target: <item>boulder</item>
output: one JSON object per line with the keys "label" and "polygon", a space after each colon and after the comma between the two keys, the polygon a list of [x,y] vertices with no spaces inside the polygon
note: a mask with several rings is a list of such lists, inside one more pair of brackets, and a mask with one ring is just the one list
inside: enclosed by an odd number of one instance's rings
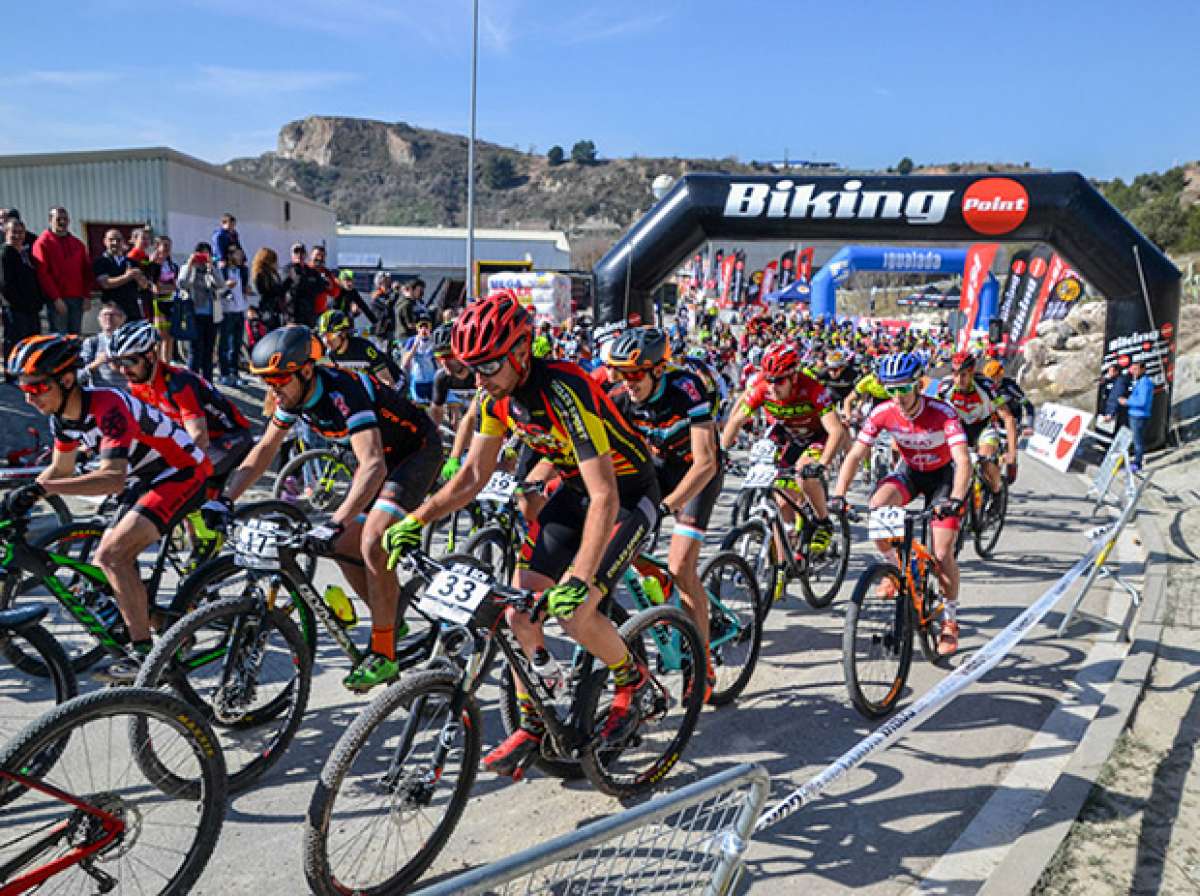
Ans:
{"label": "boulder", "polygon": [[1035,338],[1028,341],[1023,349],[1025,368],[1040,368],[1045,366],[1048,362],[1050,354],[1049,348],[1044,340],[1040,338]]}
{"label": "boulder", "polygon": [[1072,336],[1066,340],[1065,349],[1069,351],[1083,351],[1091,349],[1102,344],[1103,338],[1103,333],[1087,333],[1089,334]]}
{"label": "boulder", "polygon": [[1073,308],[1064,320],[1078,334],[1094,333],[1103,333],[1106,326],[1107,304],[1106,301],[1086,302]]}

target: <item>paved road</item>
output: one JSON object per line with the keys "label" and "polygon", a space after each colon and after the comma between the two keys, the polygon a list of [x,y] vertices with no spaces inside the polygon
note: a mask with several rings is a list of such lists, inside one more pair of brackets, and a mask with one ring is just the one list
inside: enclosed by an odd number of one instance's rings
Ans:
{"label": "paved road", "polygon": [[[1093,645],[1090,638],[1059,640],[1043,625],[977,686],[903,742],[854,773],[833,792],[757,839],[750,850],[746,888],[753,893],[866,891],[889,894],[913,887],[956,841],[988,801],[1003,792],[1009,812],[1038,795],[1035,778],[1013,787],[1001,786],[1021,757],[1053,761],[1072,749],[1065,736],[1039,734],[1064,693],[1085,704],[1096,689],[1072,684]],[[795,593],[769,620],[757,675],[736,707],[704,710],[699,732],[668,784],[678,786],[743,761],[761,762],[773,777],[772,802],[846,750],[871,729],[849,706],[842,683],[840,648],[844,602],[870,551],[859,541],[846,585],[832,609],[813,612]],[[219,847],[196,892],[218,894],[304,893],[300,855],[303,818],[316,777],[336,738],[366,702],[339,687],[346,663],[337,651],[322,646],[308,713],[292,747],[263,782],[232,800]],[[1011,506],[1009,525],[996,560],[985,564],[964,551],[964,653],[973,650],[1007,624],[1077,559],[1086,547],[1081,532],[1088,510],[1079,483],[1026,460]],[[621,809],[581,783],[566,783],[540,775],[520,784],[506,786],[482,773],[462,821],[425,882],[501,857]],[[494,686],[484,687],[485,746],[502,737]],[[917,654],[907,700],[929,688],[940,674]],[[0,715],[26,692],[6,670],[0,670]],[[941,879],[935,889],[957,893],[962,882]],[[317,584],[333,581],[333,567],[322,563]],[[1030,502],[1029,493],[1055,496]]]}

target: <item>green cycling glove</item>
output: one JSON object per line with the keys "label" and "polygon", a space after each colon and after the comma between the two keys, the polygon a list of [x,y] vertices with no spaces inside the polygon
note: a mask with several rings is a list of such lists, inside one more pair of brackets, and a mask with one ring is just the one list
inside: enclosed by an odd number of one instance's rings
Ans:
{"label": "green cycling glove", "polygon": [[450,479],[461,469],[462,463],[458,457],[450,457],[444,463],[440,472],[440,477],[444,482]]}
{"label": "green cycling glove", "polygon": [[381,541],[382,547],[388,555],[387,570],[393,570],[403,555],[420,547],[422,532],[425,523],[411,514],[391,526],[385,532]]}
{"label": "green cycling glove", "polygon": [[555,585],[545,591],[545,596],[548,610],[551,616],[562,619],[570,619],[576,610],[587,600],[589,593],[588,585],[577,577],[572,576],[564,582]]}

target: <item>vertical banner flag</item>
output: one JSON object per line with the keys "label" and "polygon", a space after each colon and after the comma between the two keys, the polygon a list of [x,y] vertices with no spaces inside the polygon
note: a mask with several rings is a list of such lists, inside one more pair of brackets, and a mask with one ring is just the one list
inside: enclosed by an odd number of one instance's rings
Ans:
{"label": "vertical banner flag", "polygon": [[721,257],[719,268],[719,304],[723,307],[728,307],[730,290],[732,283],[736,256],[733,251]]}
{"label": "vertical banner flag", "polygon": [[1008,344],[1012,346],[1023,343],[1026,330],[1032,317],[1036,302],[1048,272],[1050,262],[1055,252],[1046,244],[1039,244],[1030,254],[1026,272],[1017,293],[1012,313]]}
{"label": "vertical banner flag", "polygon": [[702,253],[697,252],[692,259],[690,278],[691,281],[690,286],[698,292],[703,290],[704,282],[704,261]]}
{"label": "vertical banner flag", "polygon": [[796,279],[801,279],[811,283],[814,252],[814,248],[810,247],[799,252],[797,256],[796,273]]}
{"label": "vertical banner flag", "polygon": [[998,312],[998,316],[1005,322],[1006,328],[1011,321],[1017,293],[1028,266],[1029,250],[1022,250],[1013,254],[1010,262],[1008,274],[1005,279]]}
{"label": "vertical banner flag", "polygon": [[1043,320],[1062,320],[1083,296],[1085,291],[1082,280],[1078,273],[1072,269],[1068,269],[1063,276],[1052,288],[1052,295],[1042,316]]}
{"label": "vertical banner flag", "polygon": [[735,253],[733,280],[730,292],[732,302],[735,307],[741,305],[745,298],[746,285],[745,264],[745,253],[742,249]]}
{"label": "vertical banner flag", "polygon": [[959,308],[962,315],[962,324],[957,336],[957,350],[961,351],[966,350],[972,330],[975,328],[979,310],[981,290],[990,271],[992,263],[999,248],[999,244],[972,244],[968,250],[964,263],[964,269]]}
{"label": "vertical banner flag", "polygon": [[762,273],[762,281],[759,293],[759,300],[765,302],[767,295],[775,290],[779,260],[771,260],[765,267]]}
{"label": "vertical banner flag", "polygon": [[1036,334],[1036,329],[1043,315],[1047,302],[1052,290],[1068,271],[1069,267],[1065,260],[1055,251],[1049,262],[1047,273],[1041,285],[1038,295],[1037,302],[1025,335],[1021,341],[1022,345]]}
{"label": "vertical banner flag", "polygon": [[718,249],[709,256],[711,261],[706,276],[706,289],[710,295],[715,295],[719,293],[721,288],[720,281],[724,253],[722,249]]}
{"label": "vertical banner flag", "polygon": [[779,260],[779,277],[778,288],[782,290],[788,286],[794,278],[794,268],[796,251],[793,249],[782,254]]}

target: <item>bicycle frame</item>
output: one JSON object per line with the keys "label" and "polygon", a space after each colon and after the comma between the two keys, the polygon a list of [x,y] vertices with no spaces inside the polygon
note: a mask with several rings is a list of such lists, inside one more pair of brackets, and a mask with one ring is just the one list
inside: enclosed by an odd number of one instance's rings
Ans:
{"label": "bicycle frame", "polygon": [[[923,628],[933,621],[940,608],[926,608],[918,596],[923,593],[928,574],[937,574],[940,569],[940,565],[936,558],[924,543],[926,524],[925,513],[911,515],[906,513],[904,539],[895,544],[898,555],[910,606],[918,625]],[[917,539],[915,532],[917,518],[921,518],[923,523],[923,531],[921,539]],[[904,606],[904,601],[897,601],[897,611],[901,612]]]}
{"label": "bicycle frame", "polygon": [[[53,825],[45,836],[31,843],[26,849],[0,868],[0,896],[17,896],[35,889],[66,868],[83,863],[92,856],[109,847],[128,827],[120,818],[95,807],[68,793],[45,783],[17,774],[0,770],[0,779],[43,793],[98,820],[103,830],[103,836],[85,846],[75,846],[65,855],[17,876],[16,874],[69,835],[73,826],[72,818],[68,817]],[[105,893],[118,882],[98,868],[86,867],[87,873],[95,879]]]}
{"label": "bicycle frame", "polygon": [[[677,607],[682,607],[682,599],[666,564],[646,553],[640,553],[623,572],[624,583],[634,598],[635,607],[639,611],[657,606],[647,594],[639,576],[652,575],[659,578],[663,578],[672,583],[669,603]],[[736,614],[731,612],[712,591],[706,588],[706,596],[711,608],[715,607],[723,618],[735,623],[728,631],[713,638],[710,633],[709,648],[714,649],[739,638],[744,628]],[[683,655],[679,645],[679,633],[673,633],[669,643],[656,632],[652,632],[664,661],[672,672],[682,668]]]}

